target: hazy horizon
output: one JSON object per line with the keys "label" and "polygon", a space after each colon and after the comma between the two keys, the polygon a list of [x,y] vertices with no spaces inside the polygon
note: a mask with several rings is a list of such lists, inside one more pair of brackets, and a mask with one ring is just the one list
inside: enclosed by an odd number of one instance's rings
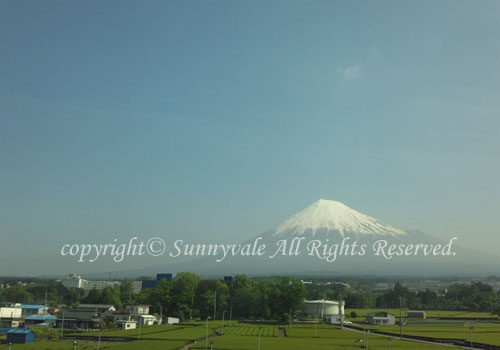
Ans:
{"label": "hazy horizon", "polygon": [[0,58],[0,149],[1,161],[0,202],[0,275],[33,275],[124,270],[171,262],[161,257],[112,262],[79,263],[59,254],[65,243],[105,243],[137,236],[146,239],[157,236],[173,241],[181,236],[194,242],[244,241],[272,228],[320,198],[335,200],[402,230],[416,229],[441,239],[457,236],[459,245],[499,256],[500,199],[500,50],[499,1],[414,1],[314,1],[232,2],[228,1],[134,2],[3,1],[0,5],[0,40],[3,49]]}

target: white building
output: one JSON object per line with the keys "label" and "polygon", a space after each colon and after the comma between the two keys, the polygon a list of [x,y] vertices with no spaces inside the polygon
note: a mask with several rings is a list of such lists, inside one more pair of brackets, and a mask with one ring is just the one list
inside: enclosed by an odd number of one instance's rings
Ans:
{"label": "white building", "polygon": [[121,327],[123,330],[127,330],[136,329],[137,327],[137,322],[135,321],[126,321],[121,323]]}
{"label": "white building", "polygon": [[176,324],[180,322],[180,320],[181,319],[172,317],[168,317],[166,318],[167,324]]}
{"label": "white building", "polygon": [[78,275],[74,274],[70,274],[69,276],[61,280],[64,287],[69,288],[80,288],[86,290],[90,290],[94,289],[99,290],[104,289],[109,286],[113,288],[116,285],[120,285],[120,282],[116,281],[97,280],[91,281],[93,280],[87,280],[82,278]]}
{"label": "white building", "polygon": [[135,329],[137,324],[137,322],[133,316],[129,313],[113,313],[113,322],[120,327],[125,330],[131,329]]}
{"label": "white building", "polygon": [[61,280],[62,283],[64,287],[69,288],[80,288],[84,289],[84,285],[85,286],[87,281],[79,276],[75,274],[70,274],[69,276]]}
{"label": "white building", "polygon": [[0,328],[15,328],[19,327],[22,323],[23,322],[22,315],[22,310],[21,308],[9,307],[1,307],[0,310]]}
{"label": "white building", "polygon": [[384,311],[378,311],[380,312],[376,312],[366,315],[366,320],[365,322],[371,325],[395,325],[395,316],[391,314]]}
{"label": "white building", "polygon": [[4,319],[7,318],[11,319],[20,318],[22,317],[22,310],[21,308],[11,307],[1,307],[0,310],[0,319]]}
{"label": "white building", "polygon": [[147,326],[151,325],[158,324],[158,322],[157,317],[156,317],[152,315],[143,314],[138,316],[138,323],[143,326]]}
{"label": "white building", "polygon": [[132,284],[131,288],[133,293],[137,294],[141,292],[142,288],[142,281],[138,280],[139,281],[133,281]]}
{"label": "white building", "polygon": [[152,305],[146,304],[127,304],[125,307],[125,311],[133,315],[145,315],[149,314],[149,307]]}
{"label": "white building", "polygon": [[346,321],[345,320],[344,317],[346,315],[334,314],[329,314],[324,316],[324,322],[330,324],[339,324]]}

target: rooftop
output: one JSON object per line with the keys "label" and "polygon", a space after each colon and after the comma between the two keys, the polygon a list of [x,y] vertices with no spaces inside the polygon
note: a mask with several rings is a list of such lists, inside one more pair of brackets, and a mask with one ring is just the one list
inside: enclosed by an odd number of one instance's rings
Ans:
{"label": "rooftop", "polygon": [[16,308],[29,309],[36,309],[45,308],[45,305],[34,305],[22,304],[20,305],[13,306]]}

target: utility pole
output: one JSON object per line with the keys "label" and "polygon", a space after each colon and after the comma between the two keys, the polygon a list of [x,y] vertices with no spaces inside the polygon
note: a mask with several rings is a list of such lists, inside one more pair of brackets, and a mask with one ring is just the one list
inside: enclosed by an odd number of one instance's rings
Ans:
{"label": "utility pole", "polygon": [[222,321],[222,328],[221,333],[223,336],[224,332],[224,322],[225,312],[228,310],[223,310]]}
{"label": "utility pole", "polygon": [[139,318],[139,329],[138,340],[140,341],[142,326],[143,319]]}
{"label": "utility pole", "polygon": [[315,337],[317,337],[317,326],[316,328],[317,322],[317,314],[315,320],[314,326],[315,324],[315,330],[314,328],[315,333]]}
{"label": "utility pole", "polygon": [[192,317],[193,304],[194,298],[194,294],[191,294],[191,301],[190,316],[190,320],[194,319]]}
{"label": "utility pole", "polygon": [[400,308],[400,339],[403,339],[403,326],[402,309],[402,299],[400,296],[399,300]]}
{"label": "utility pole", "polygon": [[213,319],[215,322],[216,318],[216,311],[217,295],[217,291],[215,291],[214,294],[215,294],[214,303],[214,308]]}
{"label": "utility pole", "polygon": [[342,295],[340,295],[339,306],[340,322],[340,329],[343,329],[343,318],[342,307],[343,303],[342,299]]}
{"label": "utility pole", "polygon": [[289,324],[289,327],[291,327],[292,315],[292,308],[290,308]]}
{"label": "utility pole", "polygon": [[64,336],[64,312],[62,312],[62,316],[61,331],[61,340]]}
{"label": "utility pole", "polygon": [[230,311],[230,324],[228,325],[232,326],[232,309],[233,309],[231,306]]}
{"label": "utility pole", "polygon": [[98,345],[97,350],[100,350],[100,346],[102,331],[102,327],[101,327],[98,340]]}
{"label": "utility pole", "polygon": [[210,318],[210,316],[207,316],[206,323],[206,334],[205,349],[206,350],[208,349],[208,321]]}
{"label": "utility pole", "polygon": [[262,331],[263,327],[259,327],[258,334],[258,350],[260,350],[261,338]]}
{"label": "utility pole", "polygon": [[471,349],[475,348],[473,346],[472,336],[472,332],[474,328],[472,325],[470,328],[470,345]]}

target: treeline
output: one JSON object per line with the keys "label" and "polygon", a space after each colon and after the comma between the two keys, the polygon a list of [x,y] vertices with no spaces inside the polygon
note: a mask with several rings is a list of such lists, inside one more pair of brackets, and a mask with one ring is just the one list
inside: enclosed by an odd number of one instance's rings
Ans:
{"label": "treeline", "polygon": [[403,307],[409,309],[440,310],[457,310],[479,312],[491,312],[497,314],[500,312],[500,294],[495,292],[492,287],[488,284],[480,282],[473,282],[469,284],[452,284],[445,290],[439,293],[428,289],[424,291],[412,291],[397,282],[392,289],[378,295],[362,293],[352,293],[347,295],[346,302],[346,306],[350,308],[365,308],[369,307],[384,308],[396,308]]}
{"label": "treeline", "polygon": [[500,294],[495,292],[489,284],[478,282],[463,284],[455,283],[439,293],[429,290],[414,292],[397,282],[392,289],[379,293],[372,292],[369,284],[356,282],[350,287],[342,284],[332,285],[304,284],[297,279],[286,277],[262,279],[252,279],[244,275],[238,275],[235,281],[226,281],[201,278],[193,273],[180,273],[173,281],[162,280],[157,283],[155,288],[145,289],[138,294],[132,293],[132,280],[123,280],[120,286],[108,287],[102,290],[92,290],[87,293],[81,289],[67,289],[56,281],[40,280],[25,285],[11,283],[9,287],[0,290],[0,302],[38,303],[43,304],[46,299],[48,306],[77,306],[81,303],[100,304],[112,304],[121,311],[126,303],[142,303],[152,305],[149,312],[187,319],[213,317],[215,308],[215,317],[219,319],[226,310],[225,318],[231,316],[236,319],[273,319],[285,321],[298,315],[304,298],[311,300],[318,299],[345,300],[347,308],[397,308],[402,307],[410,309],[478,311],[500,313]]}
{"label": "treeline", "polygon": [[298,314],[306,294],[306,288],[302,282],[294,278],[282,277],[277,279],[257,281],[249,278],[245,275],[237,275],[235,281],[226,281],[207,279],[203,279],[192,273],[179,273],[176,278],[171,281],[164,279],[160,280],[154,288],[144,289],[138,295],[131,291],[132,281],[122,281],[121,286],[109,287],[102,290],[92,290],[87,294],[81,289],[66,289],[59,283],[49,283],[45,285],[15,285],[3,290],[0,295],[0,301],[28,303],[43,302],[47,291],[47,302],[49,306],[69,305],[75,307],[82,303],[97,304],[113,304],[119,311],[126,303],[138,303],[151,304],[150,313],[161,314],[180,318],[184,320],[194,318],[205,319],[210,316],[220,319],[225,311],[225,317],[232,317],[236,319],[273,319],[284,321]]}

